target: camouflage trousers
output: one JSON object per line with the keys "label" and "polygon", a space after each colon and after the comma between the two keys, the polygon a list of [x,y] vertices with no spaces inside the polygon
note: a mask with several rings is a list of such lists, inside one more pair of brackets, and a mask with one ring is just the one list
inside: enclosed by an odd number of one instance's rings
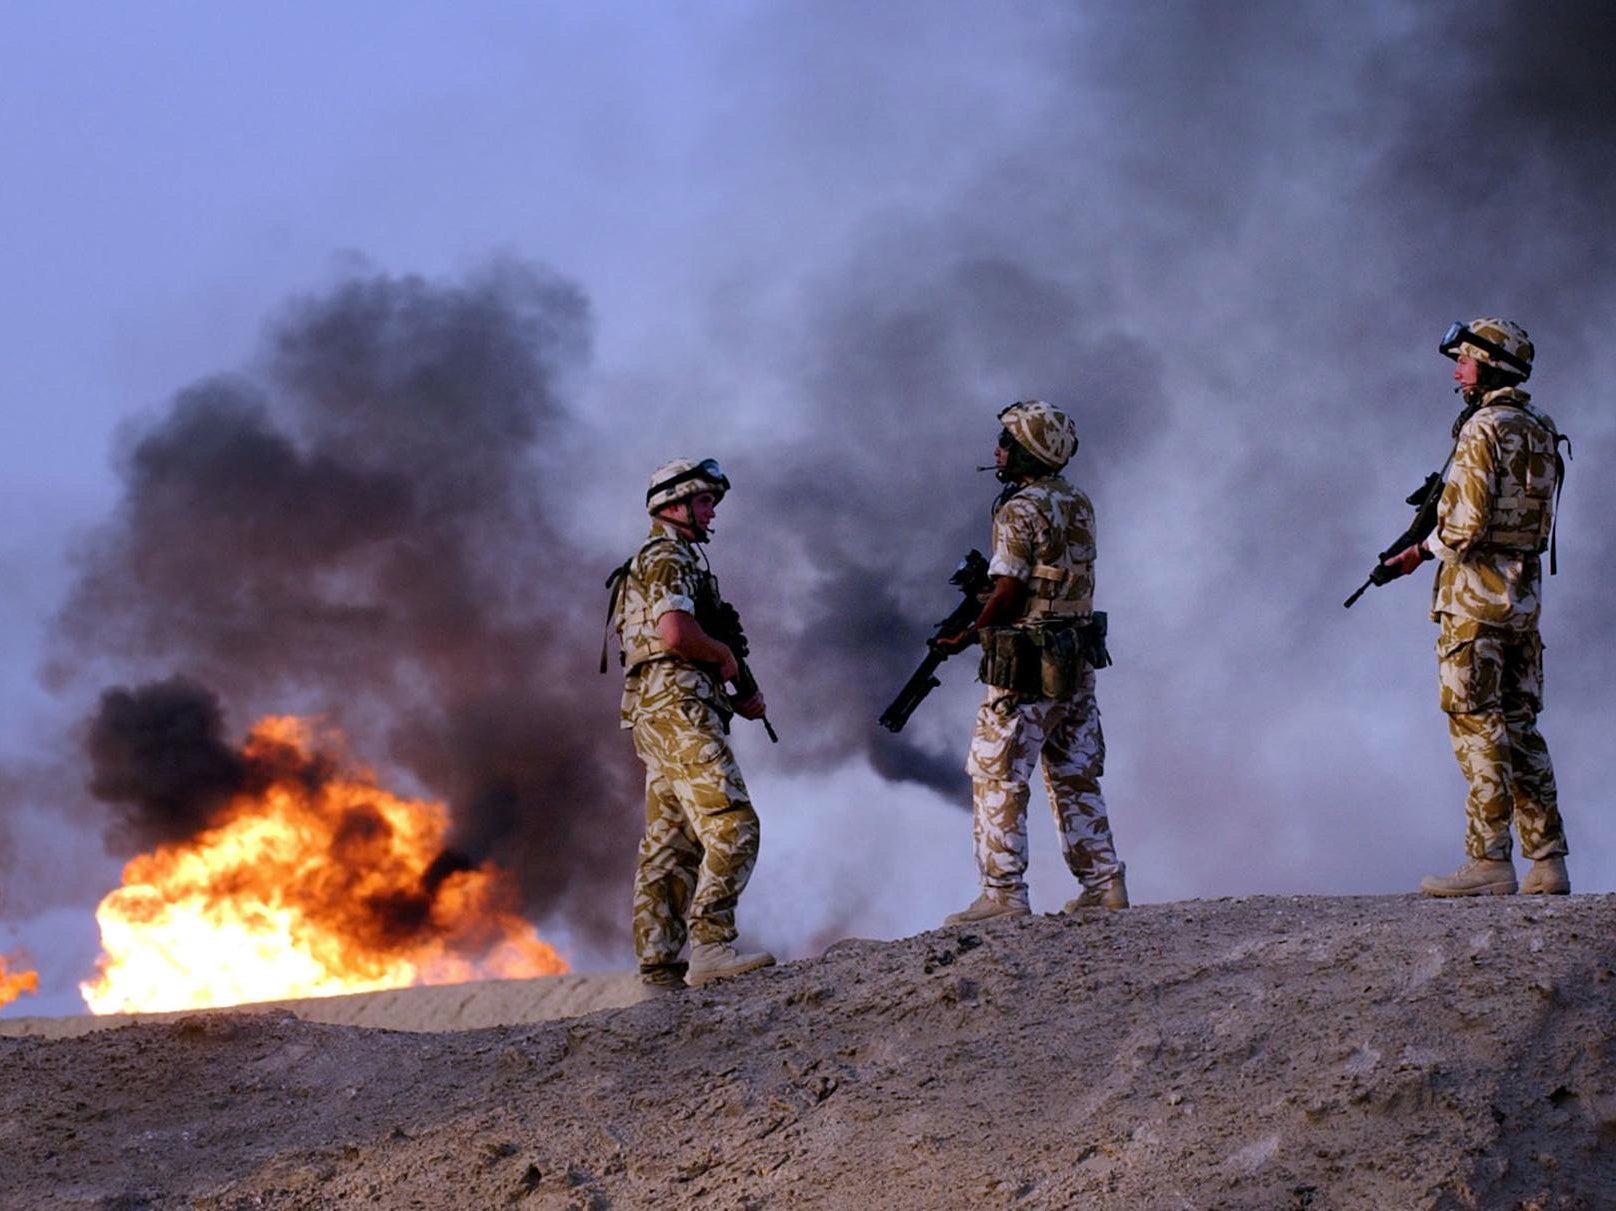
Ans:
{"label": "camouflage trousers", "polygon": [[1568,853],[1550,754],[1536,724],[1542,693],[1542,645],[1538,631],[1508,631],[1443,614],[1437,647],[1441,706],[1448,716],[1452,748],[1468,784],[1466,850],[1470,858],[1508,859],[1511,852],[1510,822],[1518,828],[1523,856],[1538,859]]}
{"label": "camouflage trousers", "polygon": [[733,942],[737,902],[751,875],[759,851],[759,823],[715,707],[700,699],[682,698],[636,717],[632,732],[635,748],[646,768],[646,825],[639,849],[633,912],[634,943],[642,974],[665,969],[684,971],[678,959],[689,936],[701,943]]}
{"label": "camouflage trousers", "polygon": [[1028,862],[1027,812],[1033,768],[1040,764],[1067,866],[1085,886],[1101,885],[1124,869],[1116,854],[1099,779],[1103,773],[1105,746],[1094,689],[1094,670],[1084,671],[1075,694],[1066,700],[1026,699],[1006,690],[989,688],[978,714],[965,769],[973,781],[973,837],[976,862],[983,891],[999,901],[1027,902],[1025,875]]}

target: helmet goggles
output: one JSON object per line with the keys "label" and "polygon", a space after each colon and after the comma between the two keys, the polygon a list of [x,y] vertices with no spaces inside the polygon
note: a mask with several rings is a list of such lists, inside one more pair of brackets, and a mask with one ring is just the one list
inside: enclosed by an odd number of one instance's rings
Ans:
{"label": "helmet goggles", "polygon": [[1476,334],[1462,322],[1453,322],[1439,345],[1439,351],[1450,358],[1457,359],[1459,355],[1458,349],[1461,344],[1470,344],[1497,358],[1508,367],[1512,367],[1524,375],[1530,375],[1532,368],[1530,363],[1494,342]]}

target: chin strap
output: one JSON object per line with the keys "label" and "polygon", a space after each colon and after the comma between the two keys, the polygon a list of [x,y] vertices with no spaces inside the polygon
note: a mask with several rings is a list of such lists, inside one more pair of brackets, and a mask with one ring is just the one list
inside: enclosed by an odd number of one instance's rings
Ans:
{"label": "chin strap", "polygon": [[693,507],[693,498],[688,498],[683,502],[686,513],[685,524],[691,532],[691,542],[704,543],[710,539],[710,532],[695,521]]}

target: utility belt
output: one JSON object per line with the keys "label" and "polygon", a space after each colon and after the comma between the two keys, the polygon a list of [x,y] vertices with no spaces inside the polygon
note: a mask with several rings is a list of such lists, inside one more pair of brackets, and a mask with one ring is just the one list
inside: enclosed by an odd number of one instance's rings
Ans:
{"label": "utility belt", "polygon": [[1041,618],[1020,625],[984,628],[978,633],[982,651],[979,678],[986,685],[1012,691],[1026,698],[1063,699],[1075,693],[1086,670],[1108,667],[1112,662],[1106,647],[1108,621],[1106,612],[1096,611],[1089,615]]}

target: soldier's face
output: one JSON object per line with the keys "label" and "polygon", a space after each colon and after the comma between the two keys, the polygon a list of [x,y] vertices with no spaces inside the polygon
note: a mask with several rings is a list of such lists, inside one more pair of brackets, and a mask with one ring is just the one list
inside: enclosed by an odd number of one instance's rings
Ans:
{"label": "soldier's face", "polygon": [[716,496],[710,492],[702,492],[690,499],[690,515],[696,527],[703,531],[711,532],[718,502]]}
{"label": "soldier's face", "polygon": [[717,507],[718,499],[714,493],[704,492],[686,500],[665,507],[657,512],[656,517],[672,526],[686,537],[698,541],[705,541],[704,536],[710,536]]}
{"label": "soldier's face", "polygon": [[1478,378],[1478,363],[1468,356],[1462,355],[1456,359],[1453,378],[1461,391],[1470,391],[1476,387]]}

